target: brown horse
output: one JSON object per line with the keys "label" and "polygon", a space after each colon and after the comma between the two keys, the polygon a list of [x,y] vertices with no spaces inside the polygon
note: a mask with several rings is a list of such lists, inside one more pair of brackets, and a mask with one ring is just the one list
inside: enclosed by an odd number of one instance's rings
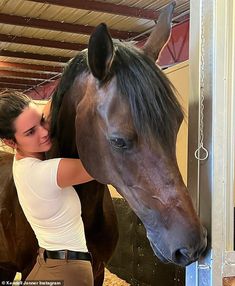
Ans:
{"label": "brown horse", "polygon": [[12,154],[0,151],[0,203],[0,242],[1,240],[0,249],[0,281],[12,281],[14,278],[17,271],[22,272],[22,276],[26,278],[34,263],[38,248],[37,241],[33,232],[24,215],[20,205],[18,199],[12,175],[12,166],[13,156]]}
{"label": "brown horse", "polygon": [[[181,108],[175,96],[170,82],[155,64],[156,57],[159,51],[159,45],[154,49],[157,37],[160,31],[158,26],[145,45],[144,52],[124,43],[113,43],[106,26],[101,23],[91,35],[87,51],[83,51],[72,60],[65,71],[57,90],[53,96],[52,103],[51,131],[56,140],[61,155],[69,155],[69,142],[73,150],[77,149],[82,162],[91,175],[101,183],[113,185],[126,200],[145,226],[150,243],[154,252],[162,261],[171,262],[184,266],[189,264],[196,260],[206,247],[206,233],[197,216],[188,192],[184,184],[178,168],[175,152],[176,138],[183,116]],[[76,136],[76,147],[73,140]],[[86,196],[91,199],[87,191]],[[173,6],[169,5],[168,10]]]}
{"label": "brown horse", "polygon": [[[94,258],[93,266],[96,285],[102,285],[105,264],[114,250],[118,237],[116,219],[110,195],[104,184],[110,183],[125,197],[129,204],[145,225],[148,237],[154,252],[162,261],[175,263],[184,266],[196,260],[206,247],[206,234],[196,214],[187,190],[178,169],[175,154],[175,146],[176,136],[183,117],[181,109],[174,95],[171,85],[164,75],[155,65],[156,57],[169,36],[171,17],[174,5],[169,5],[161,15],[156,28],[148,40],[143,52],[126,44],[113,43],[105,25],[99,25],[90,38],[88,50],[80,53],[67,66],[52,100],[51,128],[54,144],[51,156],[75,157],[79,155],[86,168],[97,181],[75,187],[81,200],[83,216],[88,247]],[[22,272],[24,279],[31,268],[36,256],[37,243],[19,205],[12,180],[11,167],[12,155],[3,154],[0,159],[1,171],[0,186],[1,233],[0,260],[0,280],[11,280],[16,271]]]}

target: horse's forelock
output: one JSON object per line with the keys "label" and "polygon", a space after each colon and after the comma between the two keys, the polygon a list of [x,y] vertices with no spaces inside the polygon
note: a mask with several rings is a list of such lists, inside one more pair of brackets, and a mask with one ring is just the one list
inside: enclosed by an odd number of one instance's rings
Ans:
{"label": "horse's forelock", "polygon": [[112,69],[117,78],[117,87],[128,100],[130,105],[132,115],[135,127],[138,133],[147,137],[151,134],[159,141],[162,146],[170,150],[173,144],[172,140],[176,135],[176,129],[183,118],[183,113],[180,105],[175,95],[173,86],[161,70],[150,59],[137,49],[129,47],[119,43],[116,49],[116,55],[114,60]]}

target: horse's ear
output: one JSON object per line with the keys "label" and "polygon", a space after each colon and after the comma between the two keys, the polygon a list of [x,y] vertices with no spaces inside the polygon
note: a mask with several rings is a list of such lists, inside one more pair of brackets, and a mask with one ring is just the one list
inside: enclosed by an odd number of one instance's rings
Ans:
{"label": "horse's ear", "polygon": [[104,23],[100,23],[102,24],[98,25],[92,34],[89,41],[88,48],[88,63],[93,76],[100,80],[104,80],[108,73],[110,69],[112,62],[114,51],[112,39],[110,35],[106,25]]}
{"label": "horse's ear", "polygon": [[168,40],[171,32],[171,25],[173,13],[174,8],[176,4],[175,1],[173,1],[165,7],[162,10],[160,14],[156,25],[154,29],[151,33],[148,39],[143,48],[144,52],[155,61],[157,60],[160,52]]}

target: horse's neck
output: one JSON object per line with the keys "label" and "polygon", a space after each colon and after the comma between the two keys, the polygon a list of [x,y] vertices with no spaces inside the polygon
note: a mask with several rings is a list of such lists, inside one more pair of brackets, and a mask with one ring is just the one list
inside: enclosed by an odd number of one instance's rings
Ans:
{"label": "horse's neck", "polygon": [[51,150],[47,153],[47,157],[49,158],[62,157],[78,157],[77,152],[75,140],[75,125],[74,127],[75,121],[75,112],[74,108],[69,108],[69,107],[66,102],[63,102],[59,113],[57,119],[57,130],[55,136],[54,134],[53,142]]}
{"label": "horse's neck", "polygon": [[83,71],[82,73],[77,75],[70,89],[65,93],[63,97],[61,106],[57,116],[57,133],[54,139],[53,145],[48,155],[49,158],[60,157],[78,157],[77,149],[76,147],[75,124],[76,110],[77,106],[84,97],[86,93],[89,74],[87,71]]}

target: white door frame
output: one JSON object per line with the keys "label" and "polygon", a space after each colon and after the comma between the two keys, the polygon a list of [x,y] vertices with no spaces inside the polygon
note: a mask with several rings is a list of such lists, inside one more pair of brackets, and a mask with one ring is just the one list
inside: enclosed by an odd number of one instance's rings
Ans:
{"label": "white door frame", "polygon": [[[189,65],[190,77],[189,116],[188,121],[189,125],[188,172],[188,186],[194,202],[202,221],[208,229],[209,235],[211,241],[210,248],[206,256],[186,269],[186,286],[222,286],[223,277],[235,276],[235,255],[233,243],[234,207],[234,180],[235,140],[235,39],[235,0],[191,0],[190,7],[190,48]],[[207,160],[197,160],[193,154],[200,144],[202,131],[204,136],[203,145],[209,152]],[[200,124],[203,115],[203,126]],[[202,151],[201,157],[205,156]],[[202,105],[202,96],[204,100]]]}

